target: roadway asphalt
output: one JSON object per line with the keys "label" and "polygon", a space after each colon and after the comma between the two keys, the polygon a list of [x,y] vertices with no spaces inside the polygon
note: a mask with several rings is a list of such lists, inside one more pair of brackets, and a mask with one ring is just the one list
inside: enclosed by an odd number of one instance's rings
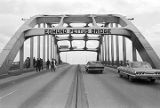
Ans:
{"label": "roadway asphalt", "polygon": [[[0,108],[67,108],[66,104],[70,98],[70,94],[72,94],[72,88],[74,80],[76,75],[75,73],[77,70],[75,65],[67,65],[57,68],[56,72],[44,71],[38,72],[40,73],[35,72],[31,72],[16,76],[0,79]],[[110,68],[105,68],[104,74],[90,74],[86,73],[83,65],[81,71],[84,73],[82,79],[80,79],[84,81],[80,82],[83,92],[79,94],[85,94],[82,99],[84,99],[88,106],[84,108],[160,108],[160,81],[156,81],[155,83],[150,83],[146,81],[139,81],[131,82],[124,78],[120,78],[115,70]]]}
{"label": "roadway asphalt", "polygon": [[155,83],[150,83],[147,81],[141,80],[133,82],[131,82],[124,78],[120,78],[115,69],[107,68],[106,67],[104,74],[86,74],[83,76],[85,87],[85,92],[86,92],[89,105],[89,108],[160,108],[160,81],[156,81]]}
{"label": "roadway asphalt", "polygon": [[68,93],[70,89],[70,87],[72,83],[75,71],[75,66],[71,67],[72,66],[66,66],[59,68],[54,72],[43,71],[38,73],[37,72],[33,72],[27,73],[17,76],[9,77],[10,78],[1,79],[0,84],[0,108],[64,108],[68,97]]}

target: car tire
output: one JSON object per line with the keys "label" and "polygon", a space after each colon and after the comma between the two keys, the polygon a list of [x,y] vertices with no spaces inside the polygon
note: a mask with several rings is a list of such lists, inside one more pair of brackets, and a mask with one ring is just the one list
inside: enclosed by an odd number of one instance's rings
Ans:
{"label": "car tire", "polygon": [[131,83],[132,81],[133,83],[134,79],[132,76],[128,75],[128,78]]}
{"label": "car tire", "polygon": [[153,83],[155,82],[155,79],[150,79],[150,82]]}

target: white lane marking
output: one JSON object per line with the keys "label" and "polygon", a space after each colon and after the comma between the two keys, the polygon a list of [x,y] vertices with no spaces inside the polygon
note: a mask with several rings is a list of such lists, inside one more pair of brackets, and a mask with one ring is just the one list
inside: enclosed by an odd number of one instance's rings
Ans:
{"label": "white lane marking", "polygon": [[0,100],[12,94],[18,90],[15,90],[5,95],[0,97]]}

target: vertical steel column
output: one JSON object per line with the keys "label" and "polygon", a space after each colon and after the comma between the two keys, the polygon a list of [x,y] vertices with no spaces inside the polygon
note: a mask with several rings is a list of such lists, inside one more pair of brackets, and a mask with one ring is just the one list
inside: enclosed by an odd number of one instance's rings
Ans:
{"label": "vertical steel column", "polygon": [[58,50],[57,52],[58,48],[57,44],[56,43],[55,50],[55,60],[56,58],[58,65],[59,63],[59,59]]}
{"label": "vertical steel column", "polygon": [[104,39],[105,51],[105,64],[107,61],[108,54],[107,43],[107,38],[105,34]]}
{"label": "vertical steel column", "polygon": [[87,45],[88,37],[86,33],[84,37],[85,38],[85,40],[84,38],[85,44],[84,49],[86,50],[87,49]]}
{"label": "vertical steel column", "polygon": [[[40,58],[40,36],[38,36],[37,39],[37,58]],[[38,28],[40,28],[40,24],[38,24]]]}
{"label": "vertical steel column", "polygon": [[[46,62],[45,57],[46,45],[46,41],[45,43],[46,39],[44,35],[43,38],[43,65],[45,65],[45,60]],[[45,22],[43,25],[45,29]]]}
{"label": "vertical steel column", "polygon": [[20,56],[19,54],[20,60],[20,69],[23,70],[23,66],[24,58],[24,44],[23,44],[20,49]]}
{"label": "vertical steel column", "polygon": [[108,47],[108,65],[110,65],[110,34],[109,36],[108,34],[107,39],[108,43],[107,41],[108,45],[107,44]]}
{"label": "vertical steel column", "polygon": [[[114,46],[113,35],[111,35],[111,53],[112,61],[112,65],[114,65]],[[113,27],[113,23],[112,22],[110,26],[111,26],[112,29]]]}
{"label": "vertical steel column", "polygon": [[102,49],[101,47],[102,57],[102,61],[104,61],[104,36],[102,36],[102,47],[101,45]]}
{"label": "vertical steel column", "polygon": [[99,61],[103,60],[101,58],[101,47],[100,45],[100,49],[98,57],[99,55]]}
{"label": "vertical steel column", "polygon": [[103,63],[103,41],[102,39],[101,50],[101,60]]}
{"label": "vertical steel column", "polygon": [[30,68],[33,68],[33,55],[34,49],[33,51],[34,47],[34,38],[32,36],[30,39]]}
{"label": "vertical steel column", "polygon": [[58,50],[57,52],[58,48],[57,41],[55,37],[54,38],[54,43],[55,43],[54,47],[55,45],[54,50],[55,58],[53,58],[57,60],[57,64],[59,64],[58,57]]}
{"label": "vertical steel column", "polygon": [[99,61],[99,52],[97,50],[97,61]]}
{"label": "vertical steel column", "polygon": [[[116,62],[117,66],[119,66],[119,38],[120,37],[116,36],[116,60],[117,64]],[[116,27],[118,27],[118,24],[116,22]]]}
{"label": "vertical steel column", "polygon": [[[49,58],[49,35],[47,35],[47,61]],[[49,27],[48,24],[47,27]]]}
{"label": "vertical steel column", "polygon": [[123,65],[126,65],[126,41],[125,37],[122,38],[123,50]]}
{"label": "vertical steel column", "polygon": [[58,52],[58,64],[61,64],[60,52],[59,54]]}
{"label": "vertical steel column", "polygon": [[53,57],[55,60],[55,36],[53,36]]}
{"label": "vertical steel column", "polygon": [[[105,65],[107,65],[108,61],[108,53],[107,40],[107,36],[105,34],[104,38],[104,42],[105,50]],[[108,28],[108,22],[107,24],[106,22],[104,26]]]}
{"label": "vertical steel column", "polygon": [[132,57],[133,61],[137,61],[137,55],[135,45],[134,41],[132,41]]}
{"label": "vertical steel column", "polygon": [[52,40],[53,36],[51,34],[50,36],[50,61],[52,58]]}

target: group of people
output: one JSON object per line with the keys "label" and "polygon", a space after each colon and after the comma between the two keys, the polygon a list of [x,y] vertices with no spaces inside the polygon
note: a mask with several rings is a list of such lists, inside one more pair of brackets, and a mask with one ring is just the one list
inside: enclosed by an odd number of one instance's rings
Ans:
{"label": "group of people", "polygon": [[[37,60],[35,60],[35,63],[33,62],[34,67],[36,68],[36,71],[40,71],[42,69],[43,70],[43,59],[40,58],[37,58]],[[34,61],[34,60],[33,61]]]}
{"label": "group of people", "polygon": [[48,70],[51,69],[51,71],[55,71],[57,62],[56,63],[56,59],[52,59],[50,62],[49,58],[46,63],[47,68],[46,66],[47,71]]}
{"label": "group of people", "polygon": [[[39,58],[37,58],[37,61],[34,56],[33,61],[33,65],[36,69],[37,72],[43,70],[43,64],[44,66],[43,59]],[[56,59],[52,59],[50,62],[49,58],[46,63],[46,68],[47,70],[51,69],[51,71],[55,71],[57,62]],[[25,61],[25,65],[24,66],[25,68],[29,68],[30,66],[30,59],[28,56]]]}

